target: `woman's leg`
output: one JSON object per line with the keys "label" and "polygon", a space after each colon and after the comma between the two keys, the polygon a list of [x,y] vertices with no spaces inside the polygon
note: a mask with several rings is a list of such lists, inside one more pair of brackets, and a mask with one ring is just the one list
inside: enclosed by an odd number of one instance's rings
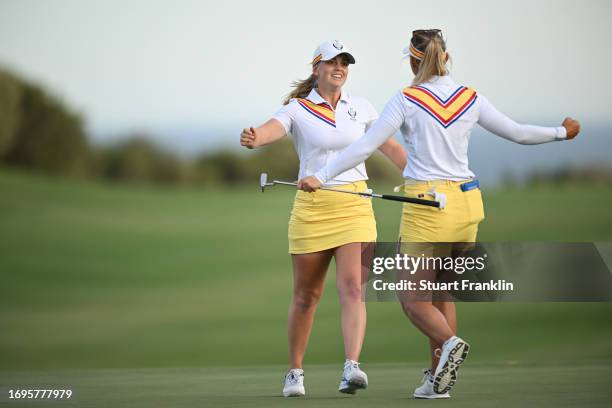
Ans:
{"label": "woman's leg", "polygon": [[333,253],[332,249],[318,252],[305,254],[293,254],[292,258],[294,279],[293,298],[290,306],[288,320],[288,332],[290,368],[302,368],[303,359],[311,330],[316,307],[323,291],[324,279]]}
{"label": "woman's leg", "polygon": [[[423,290],[419,291],[407,291],[399,293],[399,298],[404,312],[414,325],[430,339],[434,344],[442,344],[448,339],[454,335],[454,331],[450,326],[444,314],[433,304],[431,291]],[[397,272],[398,279],[416,282],[416,280],[427,280],[434,283],[436,274],[435,270],[419,268],[413,276],[410,271],[402,270]]]}
{"label": "woman's leg", "polygon": [[341,322],[346,358],[355,361],[359,361],[359,357],[363,343],[366,327],[366,308],[362,296],[362,284],[367,277],[362,278],[361,253],[361,243],[351,243],[339,247],[335,249],[336,271],[336,284],[341,306]]}
{"label": "woman's leg", "polygon": [[[456,335],[457,327],[456,309],[454,302],[447,302],[433,301],[433,306],[437,308],[441,312],[445,318],[454,335]],[[434,372],[439,362],[439,358],[436,354],[435,350],[442,348],[442,343],[437,343],[432,339],[430,337],[431,361],[431,366],[432,372]]]}
{"label": "woman's leg", "polygon": [[402,307],[405,313],[412,323],[432,341],[436,344],[442,344],[448,339],[454,335],[454,331],[451,328],[446,318],[439,309],[434,306],[430,301],[414,301],[408,300],[402,302]]}

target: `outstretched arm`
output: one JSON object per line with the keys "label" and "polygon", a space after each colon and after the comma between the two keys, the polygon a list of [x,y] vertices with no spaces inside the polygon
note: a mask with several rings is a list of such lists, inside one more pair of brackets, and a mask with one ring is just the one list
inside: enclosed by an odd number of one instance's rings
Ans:
{"label": "outstretched arm", "polygon": [[364,161],[399,129],[391,125],[381,118],[359,139],[344,150],[330,163],[314,174],[314,177],[322,184],[332,179],[341,173],[354,167]]}
{"label": "outstretched arm", "polygon": [[[398,130],[404,121],[405,115],[403,107],[403,97],[401,91],[387,103],[380,117],[367,131],[362,137],[342,151],[335,159],[313,175],[298,181],[298,188],[307,191],[314,191],[341,173],[355,166],[364,161],[377,149],[383,145],[381,151],[386,152],[387,156],[391,158],[398,167],[405,167],[405,152],[403,159],[397,149],[397,147],[402,148],[397,142],[389,140]],[[394,148],[394,142],[398,145]]]}
{"label": "outstretched arm", "polygon": [[354,167],[368,158],[371,154],[391,137],[398,129],[383,120],[379,119],[363,136],[340,153],[333,161],[311,176],[306,177],[298,181],[298,189],[310,192],[315,191],[328,181],[332,179],[342,172]]}
{"label": "outstretched arm", "polygon": [[566,118],[563,122],[562,126],[556,127],[547,127],[519,124],[499,111],[483,96],[479,95],[481,102],[480,114],[478,122],[485,129],[501,137],[519,144],[539,144],[559,140],[572,139],[579,133],[580,127],[579,122],[570,118]]}
{"label": "outstretched arm", "polygon": [[272,143],[280,139],[286,135],[286,131],[283,125],[276,119],[270,119],[262,125],[256,128],[251,127],[243,129],[240,139],[240,144],[245,147],[251,149]]}
{"label": "outstretched arm", "polygon": [[[332,179],[341,173],[353,167],[366,160],[369,156],[392,136],[396,133],[404,121],[403,97],[401,91],[387,103],[380,117],[367,131],[362,137],[342,151],[336,158],[308,179],[313,182],[313,187],[317,184],[321,185]],[[402,164],[402,158],[395,157],[394,161],[398,166]],[[382,148],[391,153],[392,142],[386,146]],[[313,191],[307,189],[310,187],[307,184],[306,191]]]}

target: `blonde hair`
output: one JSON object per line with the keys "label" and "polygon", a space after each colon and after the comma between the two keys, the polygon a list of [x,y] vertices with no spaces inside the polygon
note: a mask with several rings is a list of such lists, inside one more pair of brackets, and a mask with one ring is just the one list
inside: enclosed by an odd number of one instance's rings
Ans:
{"label": "blonde hair", "polygon": [[446,64],[448,58],[445,41],[442,36],[440,30],[417,30],[413,32],[413,36],[410,43],[419,51],[423,52],[424,56],[419,62],[418,70],[413,80],[412,85],[418,85],[427,82],[434,76],[443,76],[448,74],[448,70]]}
{"label": "blonde hair", "polygon": [[307,79],[303,80],[299,80],[293,81],[291,85],[294,89],[287,95],[283,103],[285,105],[289,103],[291,99],[296,98],[305,98],[316,86],[316,76],[312,73]]}

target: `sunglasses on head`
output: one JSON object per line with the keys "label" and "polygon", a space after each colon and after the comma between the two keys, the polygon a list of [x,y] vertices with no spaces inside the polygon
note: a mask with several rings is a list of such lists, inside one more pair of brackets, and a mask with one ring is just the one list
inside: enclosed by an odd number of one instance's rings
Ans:
{"label": "sunglasses on head", "polygon": [[418,30],[414,30],[412,34],[413,34],[413,36],[419,35],[426,36],[430,36],[441,35],[441,30],[439,29],[420,29]]}

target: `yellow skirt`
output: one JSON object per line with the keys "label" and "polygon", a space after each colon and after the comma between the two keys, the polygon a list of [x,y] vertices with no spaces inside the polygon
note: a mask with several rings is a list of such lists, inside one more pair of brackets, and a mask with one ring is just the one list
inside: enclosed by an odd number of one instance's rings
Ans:
{"label": "yellow skirt", "polygon": [[[320,251],[355,242],[368,242],[375,241],[377,236],[376,225],[371,200],[355,195],[322,190],[311,193],[297,190],[288,228],[289,254],[302,254]],[[366,181],[359,181],[350,184],[335,186],[333,188],[359,192],[364,192],[367,188]]]}
{"label": "yellow skirt", "polygon": [[450,243],[463,242],[475,242],[479,224],[484,218],[484,211],[480,189],[475,189],[465,192],[461,191],[460,186],[464,181],[437,180],[428,182],[416,181],[407,182],[404,188],[406,197],[432,199],[427,193],[433,187],[439,192],[447,195],[447,207],[442,210],[432,207],[406,203],[403,207],[400,231],[399,235],[402,242],[446,242]]}

